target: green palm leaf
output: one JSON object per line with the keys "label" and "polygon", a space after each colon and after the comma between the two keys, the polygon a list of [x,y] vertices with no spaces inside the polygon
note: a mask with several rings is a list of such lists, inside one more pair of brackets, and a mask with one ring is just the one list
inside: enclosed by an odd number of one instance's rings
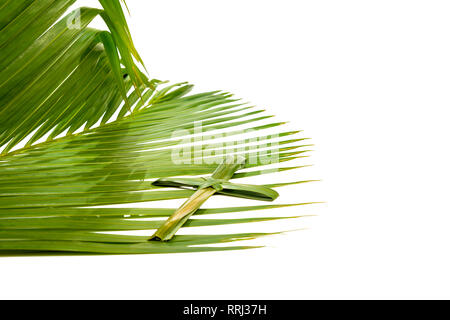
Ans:
{"label": "green palm leaf", "polygon": [[[185,83],[170,85],[147,78],[143,62],[134,46],[119,0],[100,0],[103,9],[83,8],[67,13],[76,0],[6,0],[0,6],[0,143],[2,150],[0,162],[0,250],[9,252],[52,251],[113,254],[192,252],[243,249],[251,247],[239,246],[219,247],[215,245],[267,236],[261,233],[246,234],[179,236],[169,243],[148,242],[148,237],[112,234],[106,232],[157,229],[175,209],[152,208],[142,209],[130,207],[134,203],[188,198],[194,191],[156,187],[152,183],[155,179],[179,176],[211,175],[225,154],[240,154],[251,160],[246,171],[234,175],[236,179],[273,173],[275,169],[260,169],[267,164],[267,156],[277,160],[277,171],[293,170],[300,167],[283,167],[281,163],[304,157],[309,145],[297,132],[282,130],[283,123],[271,122],[265,111],[241,102],[230,94],[222,91],[190,94],[193,86]],[[213,226],[279,220],[293,217],[262,217],[258,218],[210,219],[191,219],[184,227]],[[278,209],[290,205],[267,205],[199,210],[197,214],[203,217],[213,214]],[[97,16],[103,17],[109,31],[89,29],[90,22]],[[174,155],[181,154],[180,150],[192,152],[193,156],[174,161]],[[195,145],[192,140],[201,122],[201,141]],[[105,206],[130,204],[129,208],[110,208]],[[218,134],[226,134],[229,140],[225,145]],[[273,182],[269,187],[280,187],[287,184]],[[248,133],[257,134],[249,139]]]}

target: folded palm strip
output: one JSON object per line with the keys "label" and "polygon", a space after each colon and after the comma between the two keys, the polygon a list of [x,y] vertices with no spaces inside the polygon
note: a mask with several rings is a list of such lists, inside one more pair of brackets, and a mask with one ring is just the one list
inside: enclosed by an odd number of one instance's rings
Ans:
{"label": "folded palm strip", "polygon": [[[225,155],[236,154],[255,161],[246,163],[246,170],[233,175],[233,180],[275,172],[273,168],[261,169],[267,154],[279,160],[278,171],[292,170],[299,167],[281,167],[282,163],[304,156],[306,144],[297,132],[278,130],[283,123],[273,123],[263,111],[250,106],[221,91],[191,94],[192,86],[186,83],[171,85],[147,78],[144,65],[135,48],[119,0],[100,0],[103,9],[83,8],[67,13],[76,0],[5,0],[0,5],[0,144],[0,252],[64,252],[122,254],[192,252],[245,249],[250,246],[216,246],[222,244],[269,235],[264,233],[196,235],[178,235],[168,243],[148,241],[151,231],[159,228],[176,209],[154,208],[133,208],[134,203],[188,198],[195,192],[154,185],[155,180],[176,177],[191,179],[211,175]],[[295,217],[259,217],[224,219],[190,219],[183,227],[217,226],[285,219]],[[290,205],[255,205],[244,207],[201,209],[194,216],[253,211],[286,207]],[[108,31],[96,30],[88,27],[91,21],[99,15],[107,23]],[[195,150],[190,160],[178,163],[172,158],[180,150]],[[191,138],[200,122],[202,126],[201,142],[192,148]],[[148,236],[122,235],[115,231],[149,230]],[[225,133],[230,140],[224,147],[217,132]],[[280,187],[291,183],[276,183],[265,186],[272,188]],[[108,206],[129,204],[129,208],[113,208]],[[248,133],[262,132],[249,139]]]}

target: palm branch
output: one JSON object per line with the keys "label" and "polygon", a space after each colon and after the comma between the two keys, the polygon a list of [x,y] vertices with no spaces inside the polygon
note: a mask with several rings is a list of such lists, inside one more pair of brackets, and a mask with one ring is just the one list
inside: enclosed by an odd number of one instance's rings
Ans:
{"label": "palm branch", "polygon": [[[59,252],[125,254],[216,251],[254,248],[250,246],[228,244],[236,241],[253,239],[269,235],[264,233],[179,235],[169,242],[148,242],[149,236],[130,235],[130,231],[155,230],[177,209],[159,208],[136,208],[135,203],[189,198],[195,191],[156,186],[153,182],[157,179],[183,176],[196,177],[211,174],[224,154],[238,154],[255,160],[246,164],[246,169],[234,175],[233,179],[254,177],[275,172],[262,158],[269,153],[277,159],[276,172],[301,168],[297,166],[283,166],[285,162],[305,157],[308,145],[305,138],[298,137],[298,131],[282,130],[283,123],[273,121],[264,111],[245,103],[226,92],[191,93],[193,86],[187,83],[170,84],[148,77],[144,64],[133,43],[122,6],[127,4],[118,0],[99,0],[102,9],[82,8],[69,12],[77,0],[2,0],[0,7],[0,252]],[[290,216],[220,219],[202,218],[217,214],[275,209],[303,204],[254,205],[250,206],[200,209],[195,215],[202,219],[191,219],[182,227],[218,226],[296,218]],[[174,163],[173,156],[179,149],[196,151],[189,162]],[[88,26],[98,15],[106,22],[107,30],[92,29]],[[201,143],[193,147],[192,138],[199,123],[202,123]],[[297,181],[290,183],[272,183],[265,186],[275,188],[306,181]],[[224,133],[230,139],[225,147],[219,140]]]}

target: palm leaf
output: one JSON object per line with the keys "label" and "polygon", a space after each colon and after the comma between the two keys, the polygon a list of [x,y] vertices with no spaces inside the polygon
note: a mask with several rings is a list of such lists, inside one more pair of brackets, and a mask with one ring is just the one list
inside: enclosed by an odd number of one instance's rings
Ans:
{"label": "palm leaf", "polygon": [[[136,203],[188,198],[194,191],[156,187],[152,183],[155,179],[179,176],[210,175],[225,154],[239,154],[253,160],[247,164],[247,170],[234,175],[236,179],[274,173],[274,168],[263,169],[267,155],[277,159],[277,172],[298,169],[299,167],[282,167],[284,162],[304,157],[309,146],[305,139],[297,136],[299,132],[282,130],[283,123],[275,122],[262,110],[244,103],[223,91],[189,94],[194,87],[186,83],[170,85],[147,78],[144,64],[133,43],[119,0],[100,0],[103,9],[82,8],[66,13],[76,0],[6,0],[0,7],[0,145],[3,149],[0,158],[0,250],[9,252],[50,251],[115,254],[193,252],[244,249],[249,246],[215,246],[221,244],[267,236],[263,233],[216,235],[179,235],[169,243],[148,242],[148,237],[106,233],[120,231],[149,230],[158,228],[175,209],[153,208],[139,209],[131,206]],[[184,227],[217,226],[279,220],[293,217],[269,217],[218,219],[202,218],[212,214],[279,209],[290,205],[256,206],[202,209],[197,213],[202,219],[191,219]],[[91,29],[88,24],[97,16],[102,17],[108,26],[108,31]],[[181,150],[192,151],[193,157],[176,162],[173,158]],[[202,126],[201,141],[195,144],[192,139],[200,122]],[[225,134],[229,140],[225,146],[218,133]],[[281,187],[290,183],[272,183],[269,187]],[[126,208],[104,207],[111,205],[130,205]],[[249,132],[257,135],[249,139]]]}

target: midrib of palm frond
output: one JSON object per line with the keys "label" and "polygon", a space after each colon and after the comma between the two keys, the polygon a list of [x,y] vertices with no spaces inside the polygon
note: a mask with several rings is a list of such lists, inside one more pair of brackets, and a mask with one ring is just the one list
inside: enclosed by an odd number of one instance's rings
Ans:
{"label": "midrib of palm frond", "polygon": [[[105,10],[85,8],[81,10],[81,29],[72,30],[67,27],[67,17],[55,23],[75,0],[17,0],[5,5],[0,11],[0,112],[0,146],[7,146],[0,158],[0,251],[54,251],[96,253],[159,253],[228,250],[249,248],[244,246],[212,247],[207,245],[253,239],[267,234],[177,236],[170,244],[150,243],[146,237],[103,234],[107,231],[156,230],[175,209],[102,208],[98,206],[188,198],[194,191],[161,188],[151,185],[152,180],[165,177],[206,175],[212,173],[225,151],[256,159],[269,150],[279,157],[281,163],[303,157],[309,146],[304,138],[297,138],[298,131],[283,131],[274,136],[263,134],[283,126],[282,122],[267,122],[271,119],[264,111],[240,102],[228,93],[218,91],[188,95],[192,88],[190,84],[163,85],[157,80],[149,81],[135,62],[143,63],[132,42],[119,0],[99,0]],[[184,147],[181,142],[192,135],[199,120],[203,126],[203,139],[199,151],[208,153],[209,163],[174,164],[171,158],[174,148]],[[215,219],[192,219],[185,227],[213,226],[278,220],[291,217],[265,217],[259,218]],[[244,207],[201,209],[198,214],[203,215],[285,208],[290,205],[257,205]],[[237,173],[235,179],[271,173],[274,169],[260,170],[266,164],[258,161],[246,166],[259,170]],[[88,28],[90,21],[99,14],[106,22],[110,31],[101,31]],[[234,138],[234,145],[226,147],[217,143],[215,135],[219,130]],[[256,131],[261,132],[258,140],[246,138],[245,134]],[[20,142],[29,136],[26,147],[11,151]],[[275,182],[269,186],[276,187],[304,182],[299,181],[285,184]],[[162,218],[150,221],[130,221],[134,218]],[[174,130],[185,130],[183,135],[173,139]],[[286,171],[300,168],[279,166],[278,171]],[[38,143],[47,134],[47,141]],[[265,143],[279,142],[271,147]],[[66,130],[66,135],[57,139]]]}

